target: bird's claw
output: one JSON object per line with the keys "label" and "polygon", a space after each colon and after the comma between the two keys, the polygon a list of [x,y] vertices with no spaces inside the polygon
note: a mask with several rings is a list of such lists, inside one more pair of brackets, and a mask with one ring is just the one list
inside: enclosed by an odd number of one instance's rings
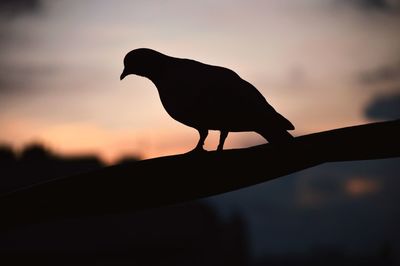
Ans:
{"label": "bird's claw", "polygon": [[202,147],[195,147],[194,149],[186,153],[187,154],[200,154],[205,153],[208,151],[206,150]]}

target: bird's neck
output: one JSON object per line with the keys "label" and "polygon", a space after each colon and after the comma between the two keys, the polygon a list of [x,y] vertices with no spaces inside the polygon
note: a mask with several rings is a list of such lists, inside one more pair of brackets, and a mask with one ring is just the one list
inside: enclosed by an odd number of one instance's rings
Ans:
{"label": "bird's neck", "polygon": [[155,69],[144,74],[143,76],[149,79],[154,82],[155,82],[161,79],[163,75],[164,71],[160,68],[160,69],[158,68],[156,69]]}
{"label": "bird's neck", "polygon": [[167,67],[168,69],[167,62],[168,61],[160,60],[157,63],[151,64],[151,66],[147,69],[144,70],[143,76],[149,79],[155,83],[161,80],[165,74]]}

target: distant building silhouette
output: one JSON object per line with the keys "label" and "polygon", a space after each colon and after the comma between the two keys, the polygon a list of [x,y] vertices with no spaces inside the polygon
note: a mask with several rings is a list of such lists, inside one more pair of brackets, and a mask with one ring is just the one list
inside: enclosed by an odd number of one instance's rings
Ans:
{"label": "distant building silhouette", "polygon": [[53,153],[40,144],[31,144],[23,149],[19,157],[17,156],[10,147],[4,146],[0,147],[0,177],[0,193],[3,193],[23,187],[55,178],[73,175],[78,173],[97,169],[103,166],[103,164],[96,156],[80,156],[62,157]]}

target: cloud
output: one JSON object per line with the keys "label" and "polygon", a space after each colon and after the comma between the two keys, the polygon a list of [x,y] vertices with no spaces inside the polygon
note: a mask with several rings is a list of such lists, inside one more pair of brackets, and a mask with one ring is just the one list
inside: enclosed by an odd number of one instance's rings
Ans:
{"label": "cloud", "polygon": [[0,2],[0,17],[7,18],[12,18],[21,15],[25,14],[38,12],[42,7],[42,4],[40,0],[3,0],[1,1]]}
{"label": "cloud", "polygon": [[398,0],[338,0],[337,2],[345,4],[349,4],[355,7],[357,7],[363,10],[368,11],[374,10],[385,11],[399,11],[400,9],[400,1]]}
{"label": "cloud", "polygon": [[[62,67],[54,65],[27,65],[23,66],[6,64],[5,62],[0,62],[0,97],[6,95],[20,95],[30,91],[34,92],[38,91],[35,81],[42,77],[49,76],[53,76],[59,73],[63,70]],[[0,100],[1,103],[1,97]]]}
{"label": "cloud", "polygon": [[399,81],[400,79],[400,61],[397,62],[397,63],[385,65],[372,70],[361,73],[360,78],[360,82],[364,84],[373,84],[371,85],[377,84],[383,82],[388,82]]}
{"label": "cloud", "polygon": [[[26,72],[15,72],[5,60],[5,55],[7,55],[8,50],[7,48],[30,42],[28,37],[15,32],[12,26],[15,20],[16,19],[29,14],[37,14],[43,8],[42,1],[38,0],[2,0],[0,3],[0,94],[18,92],[29,85],[30,81],[26,76],[32,73],[34,70]],[[20,79],[24,76],[24,80]]]}
{"label": "cloud", "polygon": [[25,15],[32,14],[38,14],[43,8],[43,3],[39,0],[2,0],[0,3],[0,47],[3,47],[6,43],[15,41],[14,39],[16,38],[15,33],[11,26],[15,21],[18,18]]}
{"label": "cloud", "polygon": [[379,192],[379,191],[381,187],[380,183],[376,180],[360,177],[356,177],[349,179],[345,184],[345,189],[348,194],[355,197],[358,197]]}
{"label": "cloud", "polygon": [[[381,95],[377,97],[366,107],[365,112],[365,117],[373,119],[400,119],[400,92],[395,94],[387,95]],[[399,90],[396,91],[400,91],[400,88]]]}

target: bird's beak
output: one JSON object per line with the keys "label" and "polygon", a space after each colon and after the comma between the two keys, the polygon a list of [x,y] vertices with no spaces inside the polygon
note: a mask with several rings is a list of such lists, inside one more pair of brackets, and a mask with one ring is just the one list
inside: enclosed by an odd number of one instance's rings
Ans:
{"label": "bird's beak", "polygon": [[125,70],[125,68],[120,76],[120,80],[122,80],[128,75]]}

